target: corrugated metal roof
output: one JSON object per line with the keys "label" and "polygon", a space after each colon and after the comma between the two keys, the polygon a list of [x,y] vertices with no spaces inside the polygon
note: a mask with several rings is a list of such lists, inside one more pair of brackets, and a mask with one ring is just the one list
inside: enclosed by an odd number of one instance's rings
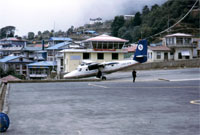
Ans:
{"label": "corrugated metal roof", "polygon": [[97,32],[92,30],[88,30],[84,32],[89,33],[93,34]]}
{"label": "corrugated metal roof", "polygon": [[166,46],[148,46],[148,49],[155,51],[171,51],[171,49]]}
{"label": "corrugated metal roof", "polygon": [[9,74],[8,76],[1,78],[2,83],[3,82],[13,81],[22,80],[14,76],[10,75]]}
{"label": "corrugated metal roof", "polygon": [[124,49],[127,51],[130,52],[135,52],[136,51],[137,45],[136,46],[132,46]]}
{"label": "corrugated metal roof", "polygon": [[26,47],[24,48],[23,49],[23,50],[30,51],[37,51],[42,50],[42,47]]}
{"label": "corrugated metal roof", "polygon": [[103,35],[98,36],[91,38],[88,39],[83,41],[83,42],[94,41],[99,41],[112,42],[128,42],[128,40],[123,39],[116,37],[111,36],[103,34]]}
{"label": "corrugated metal roof", "polygon": [[48,40],[53,41],[72,41],[72,39],[71,38],[61,37],[52,37]]}
{"label": "corrugated metal roof", "polygon": [[176,33],[174,34],[164,36],[166,37],[192,37],[192,35],[183,33]]}
{"label": "corrugated metal roof", "polygon": [[0,41],[23,41],[25,40],[14,38],[16,37],[9,37],[7,38],[1,39]]}
{"label": "corrugated metal roof", "polygon": [[[42,44],[35,44],[34,47],[41,47],[42,49]],[[44,47],[48,47],[50,45],[48,44],[44,44]]]}
{"label": "corrugated metal roof", "polygon": [[1,59],[0,60],[1,63],[4,63],[9,61],[20,57],[21,56],[7,56]]}
{"label": "corrugated metal roof", "polygon": [[1,50],[5,51],[3,50],[7,51],[5,50],[12,51],[19,51],[23,49],[23,47],[2,47]]}
{"label": "corrugated metal roof", "polygon": [[49,50],[54,50],[62,48],[61,47],[71,44],[68,42],[64,42],[57,44],[46,49]]}
{"label": "corrugated metal roof", "polygon": [[28,63],[29,68],[31,66],[56,66],[58,64],[56,62],[50,61],[40,61],[42,62],[37,62],[29,64]]}

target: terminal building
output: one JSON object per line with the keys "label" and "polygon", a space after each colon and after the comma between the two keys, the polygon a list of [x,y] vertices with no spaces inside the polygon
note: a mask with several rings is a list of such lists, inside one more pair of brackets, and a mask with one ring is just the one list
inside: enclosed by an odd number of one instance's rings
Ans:
{"label": "terminal building", "polygon": [[76,69],[77,66],[84,60],[88,60],[100,63],[102,62],[113,61],[124,60],[124,54],[128,52],[122,49],[122,47],[129,41],[124,39],[123,39],[106,35],[101,35],[96,37],[95,37],[82,41],[82,44],[88,49],[66,49],[62,51],[60,51],[64,53],[63,63],[64,67],[64,72],[70,72]]}

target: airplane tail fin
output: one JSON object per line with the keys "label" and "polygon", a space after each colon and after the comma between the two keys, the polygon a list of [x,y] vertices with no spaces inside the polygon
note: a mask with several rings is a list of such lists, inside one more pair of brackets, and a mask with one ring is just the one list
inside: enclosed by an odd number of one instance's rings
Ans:
{"label": "airplane tail fin", "polygon": [[133,60],[140,62],[138,63],[143,63],[147,61],[147,40],[140,40],[138,43],[137,47]]}

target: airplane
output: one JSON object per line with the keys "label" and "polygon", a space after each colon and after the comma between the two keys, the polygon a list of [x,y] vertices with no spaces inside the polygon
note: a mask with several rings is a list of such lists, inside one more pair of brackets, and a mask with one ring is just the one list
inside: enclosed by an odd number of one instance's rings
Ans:
{"label": "airplane", "polygon": [[95,76],[103,80],[106,80],[106,78],[104,75],[104,74],[108,74],[119,71],[132,66],[136,64],[140,64],[146,62],[147,60],[147,40],[140,40],[138,43],[137,47],[133,60],[128,60],[116,61],[99,63],[91,61],[83,61],[75,70],[64,75],[64,78],[67,79],[73,79],[80,78],[91,77]]}

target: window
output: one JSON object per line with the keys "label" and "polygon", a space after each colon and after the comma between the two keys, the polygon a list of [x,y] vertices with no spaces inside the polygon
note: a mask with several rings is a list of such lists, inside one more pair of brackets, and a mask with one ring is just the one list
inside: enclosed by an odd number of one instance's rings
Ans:
{"label": "window", "polygon": [[187,45],[191,43],[191,38],[185,38],[185,44],[187,44]]}
{"label": "window", "polygon": [[83,59],[90,59],[90,54],[88,53],[83,53]]}
{"label": "window", "polygon": [[99,60],[103,60],[104,58],[104,53],[97,53],[97,59]]}
{"label": "window", "polygon": [[183,38],[177,38],[177,45],[183,45]]}
{"label": "window", "polygon": [[189,56],[185,56],[185,59],[189,59],[191,57]]}
{"label": "window", "polygon": [[180,53],[182,52],[178,53],[178,59],[182,59],[182,54]]}
{"label": "window", "polygon": [[61,66],[63,66],[63,59],[61,59]]}
{"label": "window", "polygon": [[152,52],[149,52],[148,54],[148,58],[151,59],[152,59]]}
{"label": "window", "polygon": [[157,59],[161,59],[161,52],[157,52]]}
{"label": "window", "polygon": [[112,60],[118,60],[118,53],[112,53]]}

